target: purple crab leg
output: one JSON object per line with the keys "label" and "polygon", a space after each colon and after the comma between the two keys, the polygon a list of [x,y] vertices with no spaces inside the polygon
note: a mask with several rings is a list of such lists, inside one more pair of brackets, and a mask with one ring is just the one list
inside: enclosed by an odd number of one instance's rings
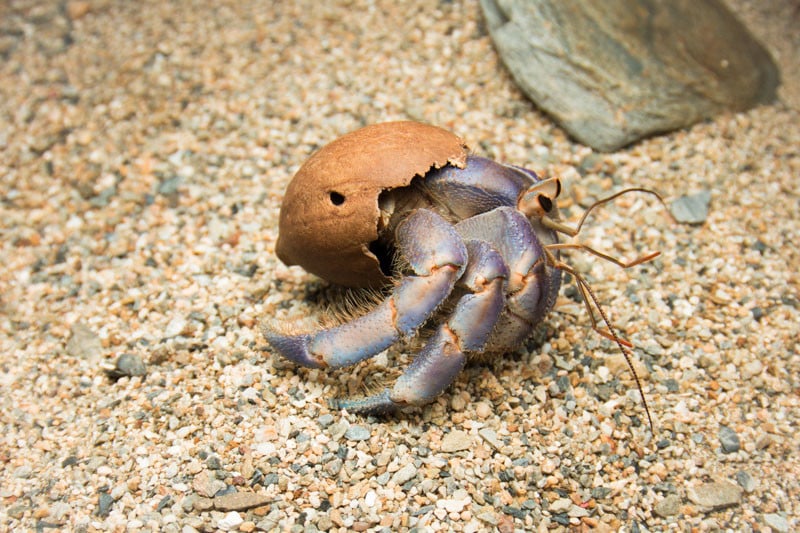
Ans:
{"label": "purple crab leg", "polygon": [[389,297],[375,309],[363,316],[345,324],[311,333],[295,335],[286,335],[265,327],[264,334],[268,342],[283,356],[301,365],[315,368],[348,366],[379,353],[404,336],[411,336],[449,294],[464,271],[468,256],[465,244],[452,225],[436,213],[419,208],[398,225],[395,236],[399,251],[409,265],[414,275],[406,277],[396,286]]}
{"label": "purple crab leg", "polygon": [[509,269],[506,306],[486,347],[486,351],[503,351],[520,345],[554,304],[560,287],[561,275],[559,270],[548,267],[545,263],[544,252],[540,235],[533,229],[525,216],[513,208],[501,207],[492,211],[472,217],[457,224],[456,229],[464,239],[476,239],[488,242],[501,254]]}
{"label": "purple crab leg", "polygon": [[349,399],[332,402],[334,407],[364,414],[375,414],[389,412],[406,405],[422,405],[431,401],[445,390],[454,380],[463,367],[468,352],[481,350],[489,337],[504,305],[504,285],[508,275],[508,270],[500,254],[486,242],[468,241],[467,246],[470,262],[458,285],[471,291],[460,298],[452,315],[436,332],[391,389],[387,389],[376,395],[360,399]]}

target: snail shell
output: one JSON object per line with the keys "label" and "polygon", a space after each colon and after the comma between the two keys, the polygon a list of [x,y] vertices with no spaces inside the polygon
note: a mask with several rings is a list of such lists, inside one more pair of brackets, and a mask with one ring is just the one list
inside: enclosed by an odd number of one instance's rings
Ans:
{"label": "snail shell", "polygon": [[467,147],[459,137],[448,131],[431,125],[407,121],[370,125],[340,137],[316,152],[301,167],[288,185],[280,211],[277,255],[287,265],[299,265],[308,271],[332,282],[351,287],[378,287],[389,281],[381,270],[378,259],[369,246],[379,238],[379,197],[385,191],[408,186],[414,177],[424,177],[431,169],[451,165],[462,168],[466,165]]}

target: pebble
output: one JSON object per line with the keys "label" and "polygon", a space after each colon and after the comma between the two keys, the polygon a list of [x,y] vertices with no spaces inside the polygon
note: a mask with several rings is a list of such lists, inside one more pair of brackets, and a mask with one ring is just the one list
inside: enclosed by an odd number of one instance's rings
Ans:
{"label": "pebble", "polygon": [[100,358],[103,352],[102,344],[99,338],[90,328],[85,325],[80,323],[75,323],[71,328],[71,337],[67,344],[66,349],[67,353],[72,356],[89,360],[94,360]]}
{"label": "pebble", "polygon": [[20,479],[26,479],[30,478],[33,472],[33,468],[29,465],[22,465],[13,470],[13,477]]}
{"label": "pebble", "polygon": [[269,502],[270,498],[267,495],[250,492],[236,492],[214,497],[213,502],[214,508],[221,511],[240,511],[245,510],[263,505]]}
{"label": "pebble", "polygon": [[736,432],[732,429],[726,426],[721,426],[718,433],[718,437],[722,448],[723,453],[729,454],[739,451],[741,446],[740,439]]}
{"label": "pebble", "polygon": [[318,418],[318,422],[321,428],[326,428],[332,424],[334,420],[334,418],[331,414],[327,413],[322,415]]}
{"label": "pebble", "polygon": [[711,193],[709,190],[703,190],[694,194],[681,196],[670,204],[670,211],[673,216],[678,222],[688,224],[701,224],[705,222],[708,216]]}
{"label": "pebble", "polygon": [[472,439],[466,432],[459,430],[453,430],[445,435],[441,444],[441,451],[450,453],[470,449],[473,445]]}
{"label": "pebble", "polygon": [[681,504],[680,496],[673,494],[666,496],[666,497],[655,504],[654,508],[654,512],[661,517],[666,518],[678,514]]}
{"label": "pebble", "polygon": [[347,440],[356,441],[364,441],[369,439],[371,434],[369,429],[367,427],[359,425],[354,425],[349,427],[346,431],[344,435]]}
{"label": "pebble", "polygon": [[478,432],[481,437],[493,448],[498,451],[502,448],[503,443],[498,437],[496,431],[490,428],[481,428]]}
{"label": "pebble", "polygon": [[489,417],[493,413],[491,405],[486,402],[478,402],[475,408],[476,415],[481,419],[485,419]]}
{"label": "pebble", "polygon": [[207,498],[211,498],[221,490],[226,489],[226,484],[222,481],[211,477],[208,471],[203,471],[195,476],[191,487],[200,495]]}
{"label": "pebble", "polygon": [[114,502],[113,497],[106,492],[100,492],[98,496],[98,502],[97,515],[100,517],[107,517],[110,512],[112,506]]}
{"label": "pebble", "polygon": [[750,493],[754,491],[759,483],[755,480],[747,471],[741,470],[736,473],[736,479],[737,483],[741,486],[746,493]]}
{"label": "pebble", "polygon": [[549,505],[548,510],[552,513],[560,513],[567,512],[571,508],[573,504],[571,500],[567,498],[560,498],[555,500]]}
{"label": "pebble", "polygon": [[740,505],[742,498],[742,488],[727,481],[722,481],[718,482],[711,482],[688,488],[687,491],[687,498],[701,508],[708,511],[714,511],[733,506]]}
{"label": "pebble", "polygon": [[790,531],[790,525],[786,517],[776,513],[768,513],[763,515],[763,519],[765,524],[777,532],[782,533],[786,533]]}
{"label": "pebble", "polygon": [[402,485],[416,477],[418,470],[412,463],[407,463],[393,474],[390,481],[397,485]]}
{"label": "pebble", "polygon": [[224,531],[228,531],[232,530],[236,528],[244,522],[244,520],[238,512],[233,511],[228,513],[221,519],[217,522],[217,526]]}
{"label": "pebble", "polygon": [[454,493],[452,498],[437,500],[436,505],[438,508],[446,510],[449,513],[460,513],[470,504],[471,500],[467,492],[461,489]]}
{"label": "pebble", "polygon": [[170,338],[175,337],[181,334],[185,329],[188,323],[184,317],[180,316],[176,316],[169,322],[164,331],[164,338]]}
{"label": "pebble", "polygon": [[112,377],[133,376],[143,376],[147,374],[147,369],[145,364],[138,355],[130,353],[122,353],[117,359],[114,365],[114,369],[109,372]]}

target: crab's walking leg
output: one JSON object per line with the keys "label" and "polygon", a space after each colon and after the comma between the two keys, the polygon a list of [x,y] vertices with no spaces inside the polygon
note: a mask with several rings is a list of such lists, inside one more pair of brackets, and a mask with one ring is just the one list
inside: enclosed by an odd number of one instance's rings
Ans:
{"label": "crab's walking leg", "polygon": [[489,212],[478,215],[457,224],[456,229],[464,239],[477,239],[487,241],[500,252],[510,271],[506,291],[507,295],[506,306],[486,347],[486,351],[502,351],[518,346],[553,306],[560,286],[560,271],[546,266],[545,255],[540,236],[535,233],[527,219],[518,211],[512,208],[501,207]]}
{"label": "crab's walking leg", "polygon": [[445,324],[441,325],[404,373],[400,377],[391,389],[387,389],[376,395],[361,399],[340,400],[332,402],[335,407],[365,414],[372,414],[391,411],[405,405],[420,405],[430,402],[450,385],[464,366],[467,352],[481,350],[489,337],[504,305],[504,283],[508,276],[508,270],[500,254],[486,242],[468,241],[467,246],[470,259],[469,265],[458,284],[471,291],[460,298],[454,311]]}
{"label": "crab's walking leg", "polygon": [[283,356],[301,365],[315,368],[348,366],[379,353],[404,336],[412,335],[416,330],[451,292],[456,281],[462,274],[466,266],[468,254],[464,243],[451,224],[437,214],[420,208],[398,225],[396,236],[399,251],[415,274],[402,279],[384,302],[368,314],[342,325],[308,334],[286,335],[264,327],[264,334],[268,342]]}

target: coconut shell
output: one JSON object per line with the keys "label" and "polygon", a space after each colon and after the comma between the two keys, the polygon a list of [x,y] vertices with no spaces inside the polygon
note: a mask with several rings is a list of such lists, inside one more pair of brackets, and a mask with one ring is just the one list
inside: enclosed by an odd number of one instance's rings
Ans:
{"label": "coconut shell", "polygon": [[298,171],[289,184],[280,210],[279,235],[276,250],[278,256],[286,265],[299,265],[308,271],[337,284],[352,287],[379,287],[388,281],[381,271],[378,259],[367,247],[378,238],[379,196],[383,191],[408,186],[415,176],[425,176],[431,169],[451,165],[462,167],[466,164],[467,148],[459,137],[441,128],[416,122],[405,121],[382,123],[368,126],[340,137],[313,154]]}

